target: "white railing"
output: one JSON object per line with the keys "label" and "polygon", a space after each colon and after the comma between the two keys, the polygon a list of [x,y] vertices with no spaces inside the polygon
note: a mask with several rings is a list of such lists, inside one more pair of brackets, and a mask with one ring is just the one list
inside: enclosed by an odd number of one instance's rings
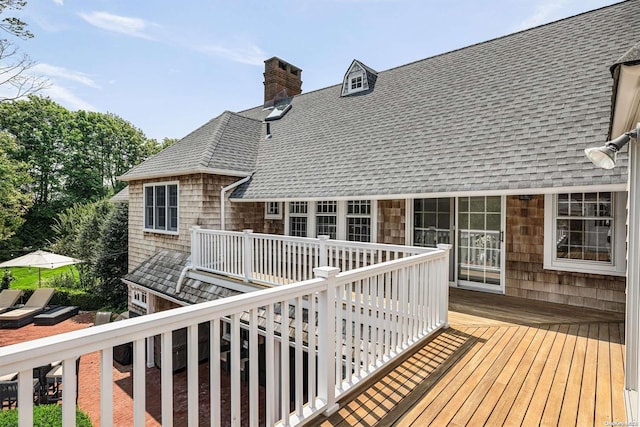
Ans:
{"label": "white railing", "polygon": [[250,230],[239,232],[210,230],[193,227],[192,232],[192,265],[194,269],[241,278],[245,281],[253,281],[276,285],[291,283],[312,279],[314,268],[322,266],[338,267],[342,272],[418,254],[433,252],[438,249],[397,245],[377,244],[332,240],[325,236],[317,238],[305,238],[254,233]]}
{"label": "white railing", "polygon": [[[337,409],[336,400],[390,362],[418,345],[421,340],[447,325],[448,283],[448,250],[437,251],[404,257],[340,273],[336,267],[320,267],[315,269],[316,278],[218,300],[175,309],[0,348],[0,375],[18,371],[19,397],[19,427],[30,426],[33,420],[32,369],[55,360],[63,359],[62,398],[63,426],[75,426],[76,358],[95,351],[100,351],[100,390],[94,391],[101,404],[101,426],[113,426],[113,347],[133,341],[133,408],[131,419],[134,426],[144,426],[146,399],[161,399],[162,426],[173,426],[172,332],[187,327],[187,389],[188,425],[195,426],[199,423],[198,333],[200,324],[207,324],[210,362],[209,386],[211,425],[296,425],[320,413],[329,413]],[[159,395],[145,396],[145,340],[161,339],[161,390]],[[231,384],[229,395],[224,395],[220,384],[223,375],[228,375]],[[242,398],[242,380],[249,391],[248,404]],[[223,370],[219,361],[230,360],[229,371]],[[230,404],[230,416],[222,415]],[[248,419],[242,420],[242,414],[248,414]]]}

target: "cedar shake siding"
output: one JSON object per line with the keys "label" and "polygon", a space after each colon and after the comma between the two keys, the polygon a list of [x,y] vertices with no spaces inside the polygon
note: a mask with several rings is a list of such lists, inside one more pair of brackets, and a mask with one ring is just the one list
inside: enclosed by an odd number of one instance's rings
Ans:
{"label": "cedar shake siding", "polygon": [[380,200],[378,203],[378,243],[404,245],[405,241],[406,205],[406,200]]}
{"label": "cedar shake siding", "polygon": [[507,201],[506,232],[506,294],[525,298],[618,312],[625,312],[625,295],[626,281],[624,277],[547,270],[543,269],[544,237],[544,195],[538,195],[529,200],[521,200],[516,196],[508,196]]}
{"label": "cedar shake siding", "polygon": [[[237,181],[241,178],[204,174],[195,174],[147,180],[133,181],[129,182],[129,272],[133,271],[142,262],[160,250],[165,249],[191,253],[190,229],[195,225],[209,229],[220,229],[220,189]],[[178,182],[178,205],[179,225],[178,234],[165,234],[143,230],[144,212],[143,187],[145,183]],[[264,205],[260,203],[234,203],[227,200],[225,210],[228,230],[241,230],[247,228],[253,228],[258,232],[262,232],[264,220]]]}

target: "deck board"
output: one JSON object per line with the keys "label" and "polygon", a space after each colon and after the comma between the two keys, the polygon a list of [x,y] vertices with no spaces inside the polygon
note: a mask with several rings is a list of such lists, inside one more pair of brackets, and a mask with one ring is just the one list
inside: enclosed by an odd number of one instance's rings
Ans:
{"label": "deck board", "polygon": [[382,372],[358,391],[342,399],[339,410],[331,416],[317,419],[312,425],[333,426],[361,425],[365,426],[486,425],[558,425],[601,426],[606,423],[626,423],[623,395],[624,315],[618,314],[466,291],[451,290],[449,320],[451,326],[425,342],[416,352]]}

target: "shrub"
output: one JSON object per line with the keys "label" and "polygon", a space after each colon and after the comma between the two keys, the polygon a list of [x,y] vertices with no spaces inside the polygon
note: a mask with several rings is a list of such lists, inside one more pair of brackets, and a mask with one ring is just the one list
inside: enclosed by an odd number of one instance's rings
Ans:
{"label": "shrub", "polygon": [[[62,409],[61,405],[55,404],[49,405],[40,405],[34,406],[33,425],[35,427],[62,427]],[[18,425],[18,409],[0,410],[0,427],[13,427]],[[87,414],[76,408],[76,427],[92,427],[92,424]]]}
{"label": "shrub", "polygon": [[[56,291],[53,295],[50,301],[49,305],[55,305],[78,306],[81,311],[95,311],[105,307],[105,301],[98,295],[92,293],[81,291],[70,291],[62,289],[56,289]],[[23,303],[29,298],[33,292],[33,290],[24,290],[22,298]]]}
{"label": "shrub", "polygon": [[5,289],[9,289],[11,282],[15,280],[15,278],[12,274],[10,270],[6,269],[8,270],[4,270],[0,284],[0,290]]}

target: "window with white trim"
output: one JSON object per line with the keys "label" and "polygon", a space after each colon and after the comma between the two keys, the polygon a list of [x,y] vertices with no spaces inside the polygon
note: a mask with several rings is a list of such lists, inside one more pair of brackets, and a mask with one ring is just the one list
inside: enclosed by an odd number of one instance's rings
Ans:
{"label": "window with white trim", "polygon": [[316,204],[316,236],[327,235],[332,239],[336,239],[337,233],[337,202],[333,201],[318,201]]}
{"label": "window with white trim", "polygon": [[289,235],[299,237],[307,237],[307,225],[308,221],[307,212],[308,207],[307,202],[289,202]]}
{"label": "window with white trim", "polygon": [[265,219],[282,219],[282,207],[281,209],[282,203],[280,202],[266,202],[265,205]]}
{"label": "window with white trim", "polygon": [[145,231],[177,232],[178,228],[178,183],[163,183],[161,184],[146,184],[144,187],[144,227]]}
{"label": "window with white trim", "polygon": [[626,270],[625,257],[625,200],[624,193],[602,192],[583,193],[577,192],[547,195],[545,199],[545,241],[544,268],[551,269],[599,274],[624,275]]}
{"label": "window with white trim", "polygon": [[347,223],[347,241],[371,242],[371,200],[359,200],[357,201],[347,201],[347,213],[346,217]]}
{"label": "window with white trim", "polygon": [[132,292],[132,304],[133,304],[146,309],[148,306],[147,297],[148,299],[147,293],[139,289],[133,289]]}

